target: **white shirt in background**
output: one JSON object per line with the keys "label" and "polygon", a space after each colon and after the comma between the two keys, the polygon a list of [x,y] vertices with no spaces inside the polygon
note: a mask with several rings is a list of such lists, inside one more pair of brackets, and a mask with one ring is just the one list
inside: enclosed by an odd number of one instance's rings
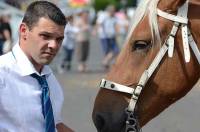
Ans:
{"label": "white shirt in background", "polygon": [[103,25],[102,25],[104,21],[108,14],[104,11],[100,11],[98,14],[98,16],[96,22],[98,24],[98,28],[97,31],[100,39],[101,38],[106,38],[106,36],[103,30]]}
{"label": "white shirt in background", "polygon": [[68,49],[74,49],[75,47],[76,40],[76,36],[79,30],[78,29],[76,26],[70,23],[68,23],[65,28],[64,33],[64,38],[62,44],[62,46],[66,47]]}

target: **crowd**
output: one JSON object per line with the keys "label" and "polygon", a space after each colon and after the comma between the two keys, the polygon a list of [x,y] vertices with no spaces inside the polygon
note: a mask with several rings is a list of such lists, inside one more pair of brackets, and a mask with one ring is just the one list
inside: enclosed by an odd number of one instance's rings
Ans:
{"label": "crowd", "polygon": [[129,20],[126,14],[126,12],[121,11],[117,13],[114,6],[111,5],[106,8],[106,11],[100,12],[99,11],[98,16],[96,22],[96,29],[98,33],[100,42],[102,46],[103,54],[104,52],[104,57],[102,61],[102,65],[103,65],[105,69],[107,69],[109,68],[111,64],[113,59],[115,59],[119,52],[122,47],[123,42],[125,39],[126,35],[128,31],[129,24]]}
{"label": "crowd", "polygon": [[115,7],[113,5],[109,5],[105,10],[102,10],[97,13],[94,26],[93,24],[92,26],[89,16],[89,11],[87,10],[79,10],[78,12],[74,11],[75,12],[72,11],[67,13],[66,17],[69,22],[67,25],[65,29],[65,37],[63,41],[63,48],[64,53],[62,57],[61,62],[58,68],[59,73],[63,73],[63,72],[71,69],[72,61],[75,52],[77,57],[78,63],[77,70],[80,72],[85,72],[88,70],[87,65],[89,53],[91,49],[90,48],[90,37],[97,37],[99,41],[99,44],[101,44],[103,59],[101,63],[104,70],[108,70],[111,65],[112,65],[113,61],[116,57],[123,46],[125,38],[126,38],[128,32],[129,26],[130,21],[126,11],[124,10],[116,11]]}

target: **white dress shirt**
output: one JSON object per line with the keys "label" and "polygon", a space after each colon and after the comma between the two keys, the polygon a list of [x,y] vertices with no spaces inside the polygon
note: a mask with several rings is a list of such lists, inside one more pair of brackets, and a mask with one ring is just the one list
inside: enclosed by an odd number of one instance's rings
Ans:
{"label": "white dress shirt", "polygon": [[41,94],[42,92],[39,84],[36,79],[31,77],[30,74],[37,73],[38,75],[46,75],[47,80],[49,87],[50,93],[50,97],[52,105],[55,123],[56,124],[61,122],[61,111],[64,99],[63,93],[61,88],[54,75],[49,67],[45,65],[41,73],[41,74],[38,73],[33,66],[18,44],[13,47],[12,51],[0,57],[0,132],[45,132],[45,124],[43,114],[42,115]]}

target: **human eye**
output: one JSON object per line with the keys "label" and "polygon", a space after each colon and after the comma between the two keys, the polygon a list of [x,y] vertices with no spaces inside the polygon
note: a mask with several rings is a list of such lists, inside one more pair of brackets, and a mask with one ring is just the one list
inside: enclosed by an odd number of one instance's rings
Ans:
{"label": "human eye", "polygon": [[40,37],[44,40],[48,40],[52,37],[50,35],[46,34],[40,34]]}
{"label": "human eye", "polygon": [[64,38],[65,37],[59,37],[61,38],[57,38],[57,42],[60,44],[61,44]]}

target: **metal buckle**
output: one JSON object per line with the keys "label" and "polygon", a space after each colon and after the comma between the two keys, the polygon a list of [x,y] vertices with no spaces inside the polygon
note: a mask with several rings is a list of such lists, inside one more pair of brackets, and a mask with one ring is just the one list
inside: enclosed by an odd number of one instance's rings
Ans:
{"label": "metal buckle", "polygon": [[136,112],[128,111],[128,109],[125,110],[125,111],[127,114],[126,127],[126,131],[124,132],[140,132],[140,129],[137,117],[135,113]]}

